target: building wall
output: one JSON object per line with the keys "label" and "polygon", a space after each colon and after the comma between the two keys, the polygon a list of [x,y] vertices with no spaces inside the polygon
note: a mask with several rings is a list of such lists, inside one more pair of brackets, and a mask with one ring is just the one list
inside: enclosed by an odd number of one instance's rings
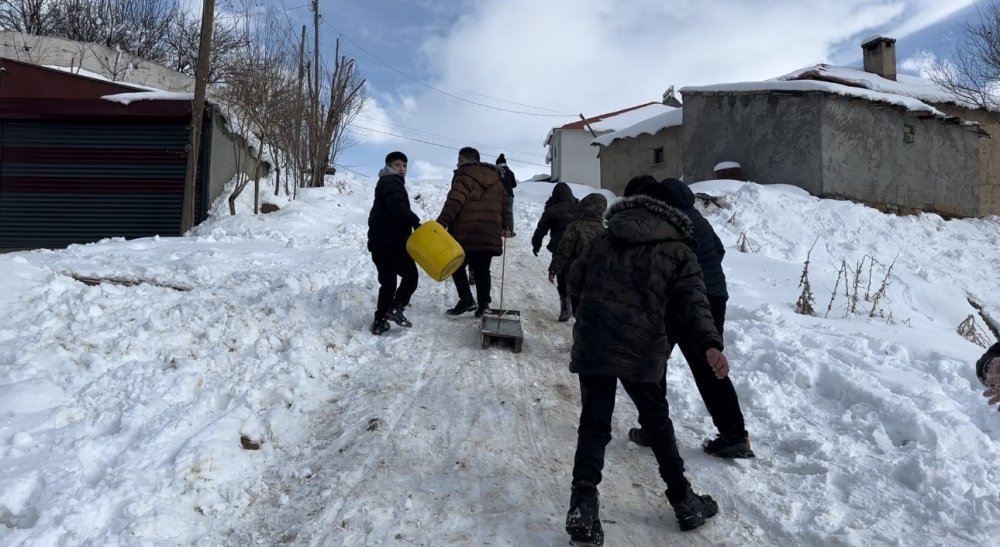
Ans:
{"label": "building wall", "polygon": [[596,188],[600,188],[600,162],[597,157],[598,148],[590,145],[594,138],[588,130],[566,130],[556,129],[555,136],[558,141],[558,152],[554,163],[558,162],[558,169],[554,164],[552,174],[553,180],[570,183],[584,184]]}
{"label": "building wall", "polygon": [[252,178],[259,178],[267,175],[271,168],[270,164],[262,161],[259,166],[254,151],[250,149],[242,136],[226,131],[226,123],[223,117],[218,111],[216,106],[212,105],[210,110],[212,118],[210,148],[211,160],[208,182],[208,198],[210,203],[214,202],[223,192],[226,186],[238,172]]}
{"label": "building wall", "polygon": [[975,129],[944,121],[938,118],[926,118],[899,108],[884,107],[865,101],[829,96],[823,100],[823,183],[820,195],[844,197],[891,209],[933,211],[952,216],[975,216],[979,213],[980,174],[980,136]]}
{"label": "building wall", "polygon": [[981,151],[980,156],[980,200],[981,204],[979,215],[1000,215],[1000,123],[996,119],[1000,114],[987,112],[982,110],[974,110],[950,104],[934,104],[932,105],[947,114],[959,117],[965,120],[978,122],[981,129],[988,133],[992,138],[980,140]]}
{"label": "building wall", "polygon": [[[604,189],[609,190],[620,196],[623,192],[625,186],[631,178],[641,175],[651,175],[659,180],[669,177],[680,178],[683,173],[681,126],[676,126],[663,129],[654,135],[644,134],[637,137],[616,140],[606,147],[601,147],[600,156],[601,181]],[[660,147],[664,148],[664,162],[654,165],[654,150]]]}
{"label": "building wall", "polygon": [[0,32],[0,56],[40,65],[51,65],[63,67],[79,67],[114,81],[126,81],[167,91],[193,91],[193,78],[158,64],[118,52],[99,44],[85,43],[51,37],[42,37],[16,32]]}
{"label": "building wall", "polygon": [[796,185],[818,195],[822,188],[822,146],[820,126],[823,98],[822,94],[806,93],[774,93],[720,94],[700,93],[684,93],[684,121],[682,137],[684,180],[689,183],[715,178],[714,166],[723,161],[734,161],[740,163],[744,177],[748,180]]}

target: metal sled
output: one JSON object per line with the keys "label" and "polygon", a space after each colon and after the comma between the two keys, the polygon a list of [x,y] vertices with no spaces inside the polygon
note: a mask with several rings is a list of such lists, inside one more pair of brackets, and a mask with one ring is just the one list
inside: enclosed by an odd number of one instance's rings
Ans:
{"label": "metal sled", "polygon": [[486,309],[482,317],[481,327],[482,337],[482,349],[488,349],[494,340],[510,340],[513,344],[513,352],[518,353],[522,352],[523,338],[523,332],[521,322],[520,312],[516,310],[492,309]]}

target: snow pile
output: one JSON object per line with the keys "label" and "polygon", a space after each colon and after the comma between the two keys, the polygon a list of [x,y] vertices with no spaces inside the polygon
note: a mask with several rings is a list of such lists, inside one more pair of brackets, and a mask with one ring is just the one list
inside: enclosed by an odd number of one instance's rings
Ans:
{"label": "snow pile", "polygon": [[682,125],[683,119],[683,112],[682,108],[663,107],[670,109],[637,122],[620,130],[600,136],[592,141],[592,144],[597,145],[608,146],[616,140],[621,139],[635,137],[645,134],[654,135],[664,129]]}
{"label": "snow pile", "polygon": [[143,91],[145,92],[124,93],[102,96],[101,99],[126,105],[138,101],[163,100],[193,101],[193,93],[189,92],[151,91]]}
{"label": "snow pile", "polygon": [[[374,338],[368,331],[378,286],[365,243],[374,180],[337,178],[325,187],[303,190],[272,215],[216,215],[186,237],[111,240],[59,250],[0,254],[0,314],[0,545],[126,544],[287,545],[562,545],[579,404],[576,378],[566,370],[572,323],[557,323],[558,299],[546,277],[549,255],[531,256],[530,236],[553,185],[526,181],[517,187],[515,229],[505,260],[494,261],[495,303],[502,278],[504,304],[522,312],[526,338],[521,355],[499,346],[482,351],[476,321],[443,314],[457,299],[453,286],[422,277],[408,315],[415,325]],[[672,357],[668,391],[680,449],[694,485],[717,499],[722,512],[703,529],[682,536],[667,506],[652,454],[624,440],[637,416],[621,393],[600,498],[609,544],[846,544],[986,545],[1000,534],[1000,416],[983,401],[972,363],[983,350],[958,336],[956,326],[974,312],[969,297],[1000,318],[1000,219],[944,221],[934,214],[895,218],[849,202],[820,200],[792,187],[709,180],[692,188],[719,197],[705,212],[725,244],[730,293],[726,348],[758,460],[724,461],[702,454],[699,444],[715,432],[681,356]],[[448,181],[408,181],[411,202],[422,220],[438,216]],[[844,262],[851,268],[865,257],[875,258],[860,280],[860,301],[852,313],[836,273]],[[804,262],[811,247],[809,274],[820,318],[793,313]],[[877,306],[862,295],[876,291],[892,264],[884,297]],[[104,277],[117,280],[92,286],[77,279]],[[577,198],[592,190],[574,184]]]}

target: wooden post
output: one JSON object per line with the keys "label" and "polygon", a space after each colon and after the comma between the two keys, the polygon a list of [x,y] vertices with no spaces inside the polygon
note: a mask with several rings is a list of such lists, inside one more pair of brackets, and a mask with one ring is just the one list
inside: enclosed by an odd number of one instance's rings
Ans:
{"label": "wooden post", "polygon": [[201,138],[202,120],[204,112],[207,81],[209,72],[210,58],[214,20],[215,0],[203,0],[202,20],[198,64],[196,76],[191,127],[191,135],[184,189],[182,208],[181,233],[185,233],[194,226],[195,212],[195,190]]}

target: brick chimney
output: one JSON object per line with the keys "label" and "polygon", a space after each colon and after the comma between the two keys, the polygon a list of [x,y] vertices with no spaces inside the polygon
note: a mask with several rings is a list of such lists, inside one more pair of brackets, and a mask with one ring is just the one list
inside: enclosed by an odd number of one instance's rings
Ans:
{"label": "brick chimney", "polygon": [[877,74],[887,79],[895,81],[897,73],[896,68],[895,39],[879,36],[862,43],[864,68],[866,72]]}

